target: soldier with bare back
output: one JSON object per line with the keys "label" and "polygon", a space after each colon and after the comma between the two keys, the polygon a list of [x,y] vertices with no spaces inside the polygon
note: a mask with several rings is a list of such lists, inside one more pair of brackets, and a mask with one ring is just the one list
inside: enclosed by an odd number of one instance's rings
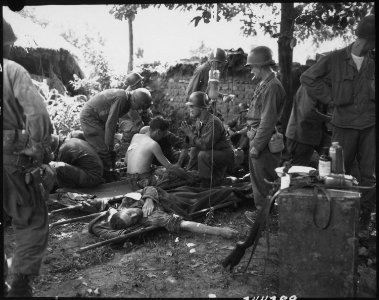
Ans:
{"label": "soldier with bare back", "polygon": [[152,167],[152,162],[155,157],[168,171],[173,173],[180,178],[187,179],[188,177],[187,173],[181,168],[172,164],[164,155],[158,141],[164,137],[167,133],[169,125],[169,122],[161,117],[156,117],[151,120],[149,130],[144,134],[140,134],[138,133],[134,135],[125,156],[125,160],[127,163],[127,178],[135,180],[138,186],[143,187],[149,185],[155,185],[156,179]]}

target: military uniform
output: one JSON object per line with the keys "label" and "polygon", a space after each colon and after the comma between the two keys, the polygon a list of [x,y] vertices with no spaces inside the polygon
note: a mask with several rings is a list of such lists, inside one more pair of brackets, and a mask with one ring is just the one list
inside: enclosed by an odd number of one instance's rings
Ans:
{"label": "military uniform", "polygon": [[112,154],[114,143],[114,135],[116,131],[117,123],[119,118],[127,113],[131,107],[131,93],[121,89],[109,89],[99,93],[86,102],[80,114],[80,121],[86,140],[95,150],[99,155],[102,161],[105,170],[110,170],[112,167]]}
{"label": "military uniform", "polygon": [[234,154],[231,143],[226,134],[226,131],[220,119],[213,115],[207,112],[206,118],[201,121],[197,121],[196,130],[196,134],[188,138],[188,144],[192,147],[190,153],[190,160],[187,167],[190,170],[199,170],[199,175],[205,183],[210,180],[212,173],[212,156],[213,158],[213,181],[216,182],[222,180],[224,176],[227,167],[234,163]]}
{"label": "military uniform", "polygon": [[[48,240],[48,213],[45,201],[48,193],[41,188],[26,184],[25,173],[36,165],[28,156],[14,153],[32,147],[43,158],[42,162],[47,163],[49,160],[52,126],[44,101],[33,84],[29,74],[21,65],[4,58],[3,69],[3,210],[11,217],[16,241],[12,265],[14,274],[23,274],[21,276],[38,275]],[[22,280],[12,284],[13,294],[17,295],[17,290],[21,281],[26,282]]]}
{"label": "military uniform", "polygon": [[[295,96],[293,105],[286,131],[286,141],[287,151],[290,155],[293,165],[309,166],[314,150],[320,151],[320,148],[325,147],[330,147],[331,139],[327,131],[326,123],[330,122],[330,117],[326,115],[327,109],[327,103],[320,102],[325,100],[323,99],[318,101],[308,95],[304,87],[300,86]],[[317,109],[319,113],[315,113]]]}
{"label": "military uniform", "polygon": [[277,177],[274,169],[279,166],[281,158],[281,153],[271,153],[268,147],[268,144],[273,134],[284,104],[285,92],[280,82],[272,72],[263,82],[256,87],[247,115],[248,130],[252,131],[248,134],[250,141],[250,149],[253,147],[260,152],[257,158],[250,157],[249,161],[250,171],[254,200],[256,206],[262,206],[268,195],[271,187],[264,180],[274,181]]}
{"label": "military uniform", "polygon": [[211,66],[209,62],[207,61],[196,68],[192,77],[191,78],[186,90],[186,99],[188,99],[191,94],[196,91],[199,91],[207,93],[208,89],[209,73]]}
{"label": "military uniform", "polygon": [[101,159],[88,142],[77,138],[72,138],[67,140],[60,146],[57,158],[57,162],[63,162],[63,164],[58,164],[55,168],[57,175],[58,187],[93,187],[103,183],[103,165]]}
{"label": "military uniform", "polygon": [[[375,140],[376,132],[375,127],[376,123],[375,110],[375,62],[368,52],[365,56],[359,72],[351,54],[352,44],[347,47],[333,52],[323,57],[314,65],[304,72],[300,79],[308,94],[318,100],[328,102],[334,101],[334,108],[331,123],[333,125],[332,132],[332,141],[337,141],[342,146],[344,153],[344,161],[346,173],[351,174],[353,163],[356,158],[358,162],[361,180],[360,184],[366,186],[372,186],[376,181],[375,175],[376,153],[376,144]],[[375,203],[375,189],[369,192],[363,192],[362,197],[362,208],[365,212],[369,221],[369,212],[373,210]]]}

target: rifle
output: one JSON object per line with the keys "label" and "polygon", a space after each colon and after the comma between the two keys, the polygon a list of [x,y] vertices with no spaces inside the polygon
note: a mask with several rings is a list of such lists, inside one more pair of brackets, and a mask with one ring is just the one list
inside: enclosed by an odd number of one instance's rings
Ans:
{"label": "rifle", "polygon": [[79,217],[66,220],[58,221],[50,224],[50,227],[54,227],[54,226],[66,224],[73,223],[77,221],[85,220],[85,219],[97,216],[101,215],[99,214],[107,213],[103,211],[104,212],[100,212],[92,214]]}
{"label": "rifle", "polygon": [[239,264],[240,261],[244,255],[247,248],[253,245],[251,257],[252,256],[256,248],[263,229],[274,202],[281,191],[282,190],[278,190],[273,196],[266,201],[264,205],[261,210],[260,210],[252,228],[251,228],[248,236],[244,242],[237,242],[236,246],[228,256],[224,260],[222,263],[222,267],[226,268],[230,265],[230,271],[232,271],[235,266]]}
{"label": "rifle", "polygon": [[153,230],[157,228],[159,228],[159,226],[148,226],[150,227],[143,228],[130,233],[106,240],[93,244],[88,246],[82,247],[76,252],[79,253],[105,245],[113,243],[118,243],[123,241],[129,238],[148,232]]}
{"label": "rifle", "polygon": [[[93,201],[104,202],[110,205],[119,201],[126,197],[129,193],[112,197],[107,197],[95,199]],[[85,207],[84,203],[82,203],[78,205],[74,205],[59,209],[51,211],[49,214],[49,216],[51,216],[57,213],[69,211],[79,209],[84,209]]]}

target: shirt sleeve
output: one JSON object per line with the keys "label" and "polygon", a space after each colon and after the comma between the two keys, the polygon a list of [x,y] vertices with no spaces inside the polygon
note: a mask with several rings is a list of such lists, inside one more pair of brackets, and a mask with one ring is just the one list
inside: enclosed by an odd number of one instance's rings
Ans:
{"label": "shirt sleeve", "polygon": [[198,91],[206,92],[207,87],[208,85],[204,78],[203,73],[202,73],[200,68],[196,69],[187,87],[186,92],[186,101],[193,92]]}
{"label": "shirt sleeve", "polygon": [[142,195],[141,199],[145,201],[146,198],[151,198],[155,203],[159,204],[159,196],[158,192],[155,188],[151,186],[146,186],[142,191]]}
{"label": "shirt sleeve", "polygon": [[333,53],[321,58],[317,63],[312,66],[301,75],[300,80],[301,83],[305,88],[308,94],[315,98],[316,100],[326,104],[332,101],[331,78],[332,67]]}
{"label": "shirt sleeve", "polygon": [[23,110],[25,117],[25,127],[30,139],[31,146],[36,146],[37,148],[41,148],[50,153],[51,133],[53,132],[53,128],[51,122],[44,100],[32,82],[30,76],[26,70],[20,67],[16,72],[14,79],[13,88],[15,97],[18,101]]}
{"label": "shirt sleeve", "polygon": [[116,129],[117,123],[121,113],[122,103],[125,99],[122,97],[117,96],[116,100],[112,105],[110,109],[106,124],[105,125],[105,143],[109,148],[109,150],[113,150],[114,140],[114,135],[116,131]]}
{"label": "shirt sleeve", "polygon": [[259,125],[255,136],[252,142],[252,146],[258,150],[258,151],[262,151],[267,145],[275,129],[275,126],[278,121],[279,117],[279,110],[280,104],[283,99],[283,95],[280,90],[278,85],[271,85],[264,95],[262,95],[262,107],[261,120]]}
{"label": "shirt sleeve", "polygon": [[201,132],[201,136],[197,137],[199,136],[194,135],[189,137],[189,144],[198,148],[202,150],[209,150],[212,148],[212,144],[216,142],[221,138],[222,130],[219,123],[215,120],[213,120],[212,115],[206,124],[205,123],[205,127]]}

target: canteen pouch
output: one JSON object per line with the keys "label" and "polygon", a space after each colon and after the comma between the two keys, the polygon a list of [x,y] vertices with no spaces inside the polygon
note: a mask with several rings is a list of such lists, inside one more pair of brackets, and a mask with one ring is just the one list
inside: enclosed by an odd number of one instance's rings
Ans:
{"label": "canteen pouch", "polygon": [[279,133],[276,126],[275,128],[275,132],[272,136],[268,144],[269,150],[272,153],[277,153],[281,152],[284,148],[284,141],[283,134]]}

